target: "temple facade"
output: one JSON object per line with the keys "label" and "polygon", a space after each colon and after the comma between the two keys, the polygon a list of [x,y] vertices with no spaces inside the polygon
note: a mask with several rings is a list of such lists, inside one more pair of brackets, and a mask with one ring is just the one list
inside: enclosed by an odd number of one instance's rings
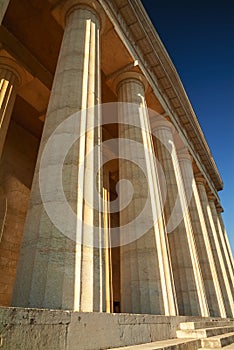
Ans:
{"label": "temple facade", "polygon": [[233,257],[222,217],[222,208],[218,194],[223,187],[223,183],[197,119],[176,70],[140,0],[3,0],[0,5],[0,158],[0,306],[69,310],[84,312],[96,312],[232,318],[234,314],[233,291]]}

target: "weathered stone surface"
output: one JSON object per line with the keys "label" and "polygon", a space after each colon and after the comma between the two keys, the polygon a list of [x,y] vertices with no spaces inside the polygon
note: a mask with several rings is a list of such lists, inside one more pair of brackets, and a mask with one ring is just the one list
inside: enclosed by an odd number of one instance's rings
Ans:
{"label": "weathered stone surface", "polygon": [[176,332],[181,322],[211,321],[211,318],[176,316],[167,317],[167,316],[124,314],[90,313],[84,313],[68,311],[14,308],[1,308],[0,310],[0,334],[3,350],[30,350],[34,349],[43,350],[94,350],[103,349],[140,344],[175,338],[176,338]]}

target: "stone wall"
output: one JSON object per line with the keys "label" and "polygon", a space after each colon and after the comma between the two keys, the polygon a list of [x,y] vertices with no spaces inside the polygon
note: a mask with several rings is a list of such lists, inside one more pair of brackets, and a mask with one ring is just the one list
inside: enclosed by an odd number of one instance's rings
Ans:
{"label": "stone wall", "polygon": [[[0,310],[0,330],[2,346],[1,350],[30,350],[35,349],[40,350],[44,349],[53,350],[97,350],[143,343],[176,337],[176,330],[180,322],[202,320],[198,317],[178,316],[169,317],[165,316],[124,314],[85,313],[66,311],[14,308],[6,308],[2,307]],[[209,318],[201,318],[204,320]]]}

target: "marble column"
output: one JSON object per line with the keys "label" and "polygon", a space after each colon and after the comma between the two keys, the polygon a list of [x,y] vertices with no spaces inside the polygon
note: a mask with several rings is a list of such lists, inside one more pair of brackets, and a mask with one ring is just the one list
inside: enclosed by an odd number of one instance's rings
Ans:
{"label": "marble column", "polygon": [[219,242],[224,263],[229,283],[232,294],[233,298],[234,296],[234,285],[233,287],[234,280],[232,268],[227,249],[223,234],[220,223],[219,221],[215,203],[216,199],[213,194],[209,193],[208,195],[209,203],[215,228],[217,233],[217,235]]}
{"label": "marble column", "polygon": [[217,211],[219,224],[220,224],[224,239],[226,246],[227,251],[229,256],[230,262],[232,268],[233,274],[234,272],[234,261],[232,252],[230,244],[228,237],[223,220],[222,216],[223,208],[219,205],[216,207]]}
{"label": "marble column", "polygon": [[[103,190],[104,206],[103,210],[104,216],[103,220],[104,232],[104,236],[105,246],[104,250],[105,264],[105,280],[106,300],[106,312],[113,312],[113,292],[112,269],[112,254],[110,238],[111,219],[110,216],[110,189],[109,172],[108,165],[109,164],[105,165],[103,171]],[[105,163],[105,158],[103,162]]]}
{"label": "marble column", "polygon": [[0,57],[0,159],[2,154],[2,153],[8,128],[16,96],[17,89],[19,85],[21,78],[19,74],[15,68],[15,61],[5,57]]}
{"label": "marble column", "polygon": [[210,206],[205,186],[206,182],[202,176],[196,176],[196,181],[200,199],[205,220],[211,246],[218,276],[219,282],[221,289],[227,317],[233,317],[233,299],[231,290],[224,262],[220,245],[218,237],[214,223]]}
{"label": "marble column", "polygon": [[180,169],[173,139],[173,129],[172,124],[164,119],[158,118],[152,125],[153,134],[155,135],[155,151],[163,169],[166,182],[167,196],[164,208],[167,225],[169,244],[176,291],[180,315],[192,315],[209,316],[209,312],[205,294],[204,285],[200,269],[196,247],[191,223],[190,216],[187,210],[187,203]]}
{"label": "marble column", "polygon": [[178,157],[188,202],[195,242],[196,244],[199,262],[203,279],[210,315],[211,316],[222,317],[226,317],[225,307],[224,304],[215,264],[208,233],[202,208],[195,179],[193,173],[192,160],[190,155],[186,149],[182,149],[178,151]]}
{"label": "marble column", "polygon": [[[131,182],[133,189],[133,196],[130,204],[120,211],[120,235],[122,226],[131,223],[131,232],[126,232],[133,237],[139,227],[144,234],[136,237],[129,244],[121,245],[121,311],[125,312],[176,315],[177,311],[174,289],[174,285],[168,253],[168,245],[162,213],[162,209],[159,195],[159,183],[153,155],[153,146],[150,132],[149,119],[145,101],[145,89],[146,83],[144,78],[140,73],[128,72],[117,77],[116,81],[118,101],[122,102],[119,107],[119,146],[120,154],[125,150],[129,160],[119,158],[119,170],[120,180],[125,179]],[[150,203],[149,210],[144,216],[142,213],[148,198]],[[120,204],[126,197],[126,191],[120,188]],[[135,147],[128,146],[128,142],[123,143],[122,139],[134,142]],[[145,171],[137,165],[141,158]],[[135,219],[141,215],[140,225]],[[149,221],[150,227],[145,231]]]}
{"label": "marble column", "polygon": [[30,191],[19,179],[9,172],[4,179],[1,176],[0,196],[1,200],[0,205],[0,230],[1,235],[0,244],[0,268],[1,272],[0,277],[0,306],[9,306],[11,302],[13,288],[20,247],[26,214],[27,210]]}
{"label": "marble column", "polygon": [[[66,17],[64,33],[56,70],[45,122],[31,194],[31,198],[24,232],[15,285],[12,304],[18,306],[63,309],[68,309],[88,312],[105,310],[105,259],[101,245],[103,241],[101,237],[95,241],[100,241],[100,246],[93,246],[94,234],[101,225],[100,207],[94,210],[93,205],[95,185],[99,194],[102,190],[101,178],[95,177],[94,170],[95,164],[100,161],[100,144],[101,137],[99,124],[101,116],[99,107],[95,111],[92,107],[100,103],[101,99],[100,78],[100,25],[98,2],[82,1],[63,1],[59,3],[59,19],[62,15]],[[76,218],[74,222],[75,228],[71,227],[71,221],[70,210],[59,212],[61,198],[57,196],[54,184],[57,180],[57,172],[53,170],[61,160],[60,146],[56,143],[51,149],[43,169],[43,183],[47,185],[48,191],[48,198],[58,198],[50,203],[45,195],[44,204],[41,199],[39,181],[40,159],[49,138],[55,129],[75,113],[81,111],[68,127],[61,129],[61,148],[75,134],[80,135],[80,139],[71,146],[63,164],[63,188],[67,202],[73,210]],[[52,223],[45,210],[44,205],[52,204],[54,210],[61,219],[61,224],[69,230],[64,234]],[[99,153],[89,153],[94,147],[98,145]],[[90,203],[83,199],[88,197]],[[95,120],[97,127],[93,129]],[[69,238],[75,236],[75,240]]]}
{"label": "marble column", "polygon": [[0,5],[0,24],[1,24],[5,14],[7,10],[7,8],[10,2],[10,0],[1,0]]}

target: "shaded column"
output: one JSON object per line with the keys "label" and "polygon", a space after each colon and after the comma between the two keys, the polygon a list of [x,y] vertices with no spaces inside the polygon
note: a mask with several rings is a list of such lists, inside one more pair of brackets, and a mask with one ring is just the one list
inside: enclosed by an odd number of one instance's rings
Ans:
{"label": "shaded column", "polygon": [[[85,5],[85,1],[79,6],[80,1],[62,1],[58,10],[60,16],[66,14],[66,23],[48,108],[32,189],[30,204],[25,227],[13,297],[13,305],[22,306],[63,309],[70,309],[82,311],[104,311],[106,302],[105,291],[105,261],[102,248],[103,238],[95,236],[100,230],[102,220],[99,206],[94,210],[94,198],[95,188],[100,195],[102,191],[101,177],[94,172],[95,167],[100,161],[100,108],[91,108],[100,103],[100,19],[95,9]],[[42,168],[40,162],[41,156],[49,138],[58,126],[64,125],[64,121],[70,120],[68,117],[81,110],[66,126],[61,128],[59,135],[60,144],[53,143]],[[65,196],[65,203],[69,204],[76,218],[74,222],[70,209],[63,210],[64,200],[57,192],[56,186],[60,184],[56,166],[62,162],[62,183]],[[60,226],[56,227],[45,211],[45,205],[50,207],[59,222],[66,231],[60,233]],[[42,201],[40,193],[39,176],[42,177],[43,188],[47,190]],[[61,150],[67,143],[69,149],[64,162]],[[70,147],[69,141],[80,134],[80,139]],[[98,152],[90,153],[97,144]],[[96,9],[98,5],[94,0],[92,3]],[[97,200],[97,207],[101,204]]]}
{"label": "shaded column", "polygon": [[196,179],[199,195],[207,228],[214,259],[218,276],[219,282],[221,289],[227,317],[233,317],[233,299],[225,266],[218,237],[214,223],[209,203],[205,186],[205,180],[201,176],[197,176]]}
{"label": "shaded column", "polygon": [[9,127],[0,164],[0,230],[1,234],[0,243],[0,305],[10,306],[12,294],[21,242],[28,205],[32,180],[38,149],[38,140],[32,135],[12,121]]}
{"label": "shaded column", "polygon": [[180,166],[185,188],[186,195],[189,207],[189,210],[191,218],[191,222],[195,240],[199,262],[203,279],[210,316],[217,316],[226,317],[226,313],[218,278],[215,264],[207,230],[204,216],[196,184],[193,173],[192,160],[190,155],[186,149],[183,149],[177,152]]}
{"label": "shaded column", "polygon": [[[0,304],[7,306],[10,304],[18,256],[25,216],[27,208],[28,193],[29,191],[25,185],[23,185],[15,175],[14,163],[9,167],[7,161],[3,162],[3,152],[7,134],[15,101],[17,90],[22,80],[22,76],[23,70],[19,68],[15,60],[0,55],[0,157],[1,161],[0,170],[0,256],[1,260],[0,265],[1,269],[0,282]],[[10,147],[8,147],[8,156],[12,154],[9,151]]]}
{"label": "shaded column", "polygon": [[[131,230],[125,233],[132,236],[131,244],[121,245],[121,311],[124,312],[175,315],[177,311],[174,289],[174,285],[168,253],[168,246],[159,193],[159,185],[157,172],[153,154],[153,146],[150,133],[149,118],[145,102],[145,87],[146,83],[143,76],[138,73],[129,72],[121,74],[117,79],[118,102],[122,102],[119,107],[119,167],[120,181],[124,179],[130,181],[133,188],[133,196],[130,204],[120,210],[120,235],[123,235],[123,226],[130,223]],[[128,192],[120,186],[120,200],[121,206]],[[148,199],[150,204],[147,213],[142,214]],[[127,160],[120,157],[124,152],[127,156]],[[141,215],[140,222],[136,219]],[[137,235],[141,230],[141,235]]]}
{"label": "shaded column", "polygon": [[21,182],[14,174],[9,171],[9,172],[5,174],[5,178],[1,177],[0,196],[1,200],[0,205],[0,227],[1,231],[0,248],[0,268],[1,272],[0,277],[0,306],[9,306],[11,302],[13,288],[21,241],[28,204],[30,189]]}
{"label": "shaded column", "polygon": [[173,139],[173,131],[171,122],[159,118],[152,127],[155,138],[155,150],[164,172],[167,190],[167,197],[164,208],[167,225],[168,236],[174,277],[179,310],[179,315],[195,315],[208,316],[209,314],[205,293],[203,281],[201,273],[189,214],[187,211],[187,203],[181,173]]}
{"label": "shaded column", "polygon": [[19,74],[15,68],[15,61],[4,57],[0,57],[0,159],[2,154],[2,153],[8,128],[16,96],[17,89],[19,85],[21,79]]}

